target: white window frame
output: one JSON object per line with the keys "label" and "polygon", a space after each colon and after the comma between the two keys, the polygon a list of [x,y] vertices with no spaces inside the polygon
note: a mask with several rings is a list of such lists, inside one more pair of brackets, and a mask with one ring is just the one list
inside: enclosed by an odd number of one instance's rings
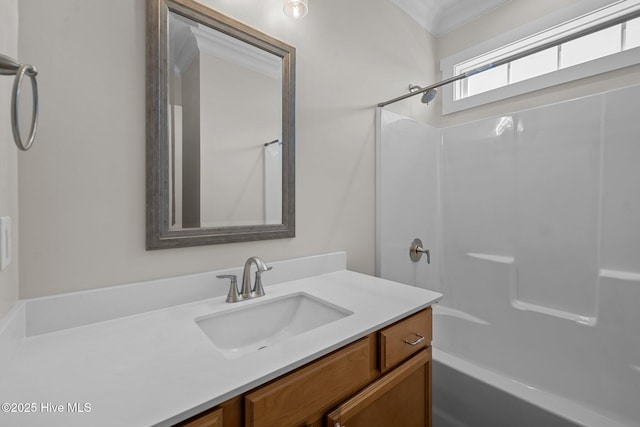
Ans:
{"label": "white window frame", "polygon": [[[562,69],[457,100],[454,99],[455,84],[445,85],[442,89],[443,96],[442,103],[443,115],[449,114],[534,91],[603,73],[626,67],[640,63],[640,46],[567,68]],[[441,68],[443,79],[454,77],[456,65],[503,47],[520,42],[522,40],[594,11],[615,3],[622,3],[609,0],[583,0],[571,6],[522,26],[493,39],[484,42],[441,60]]]}

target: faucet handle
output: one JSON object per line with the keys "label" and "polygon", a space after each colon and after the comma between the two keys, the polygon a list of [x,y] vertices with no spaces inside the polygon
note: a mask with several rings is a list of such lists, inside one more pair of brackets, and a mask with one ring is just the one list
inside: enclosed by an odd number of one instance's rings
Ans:
{"label": "faucet handle", "polygon": [[255,274],[254,288],[252,294],[250,294],[254,297],[258,297],[266,295],[265,294],[261,279],[261,275],[264,271],[268,271],[272,270],[273,266],[269,266],[264,270],[257,270]]}
{"label": "faucet handle", "polygon": [[227,303],[233,303],[241,301],[244,298],[240,294],[237,287],[237,275],[217,275],[216,277],[220,279],[230,279],[230,285],[228,294],[226,300]]}

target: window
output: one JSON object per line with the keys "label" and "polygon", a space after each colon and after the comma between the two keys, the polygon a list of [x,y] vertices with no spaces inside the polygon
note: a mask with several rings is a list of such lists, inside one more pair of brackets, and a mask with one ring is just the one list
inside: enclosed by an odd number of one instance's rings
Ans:
{"label": "window", "polygon": [[[451,96],[443,100],[443,114],[453,112],[549,86],[601,73],[640,62],[640,52],[632,50],[640,47],[640,18],[635,18],[620,24],[595,32],[460,80],[454,83]],[[527,50],[562,38],[606,21],[640,10],[640,0],[622,0],[540,31],[534,34],[474,56],[464,52],[442,61],[443,66],[442,71],[445,78],[459,75]],[[611,61],[612,56],[627,52],[624,58]],[[593,65],[600,60],[597,66]]]}

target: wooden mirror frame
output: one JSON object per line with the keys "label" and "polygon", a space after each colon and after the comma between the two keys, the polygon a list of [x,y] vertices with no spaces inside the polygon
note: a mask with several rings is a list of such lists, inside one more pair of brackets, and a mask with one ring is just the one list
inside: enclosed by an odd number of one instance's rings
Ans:
{"label": "wooden mirror frame", "polygon": [[[273,38],[192,0],[147,0],[146,85],[147,118],[146,165],[146,246],[147,250],[252,241],[295,237],[295,48]],[[282,58],[282,224],[212,227],[171,230],[169,210],[170,202],[169,181],[170,177],[168,131],[168,20],[168,12],[173,12],[259,48]]]}

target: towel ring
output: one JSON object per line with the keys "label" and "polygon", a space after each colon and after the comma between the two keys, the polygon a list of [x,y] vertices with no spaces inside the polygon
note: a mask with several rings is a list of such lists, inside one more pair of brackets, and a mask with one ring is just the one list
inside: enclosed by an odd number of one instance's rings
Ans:
{"label": "towel ring", "polygon": [[[13,136],[17,147],[22,151],[26,151],[30,149],[34,141],[37,127],[39,103],[37,82],[36,78],[38,71],[33,65],[21,64],[7,56],[0,54],[0,74],[5,75],[16,75],[14,82],[12,93],[11,120]],[[22,81],[25,75],[30,78],[32,86],[33,105],[32,106],[32,117],[29,136],[26,144],[24,143],[19,131],[19,98]]]}

